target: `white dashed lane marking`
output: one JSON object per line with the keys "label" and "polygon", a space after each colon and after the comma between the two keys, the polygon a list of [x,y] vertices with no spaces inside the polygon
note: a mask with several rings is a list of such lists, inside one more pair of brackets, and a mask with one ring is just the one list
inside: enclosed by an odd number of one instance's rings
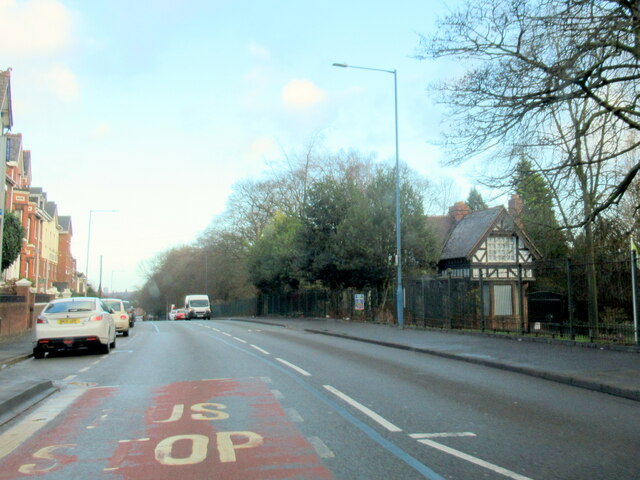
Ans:
{"label": "white dashed lane marking", "polygon": [[352,398],[333,387],[329,385],[324,385],[324,388],[338,397],[360,411],[379,424],[391,432],[399,432],[403,430],[401,429],[385,419],[381,416]]}
{"label": "white dashed lane marking", "polygon": [[311,373],[310,373],[303,369],[285,360],[280,358],[276,358],[277,361],[283,364],[301,374],[304,376],[311,376]]}
{"label": "white dashed lane marking", "polygon": [[251,347],[266,355],[267,355],[271,354],[267,351],[253,344],[250,344]]}

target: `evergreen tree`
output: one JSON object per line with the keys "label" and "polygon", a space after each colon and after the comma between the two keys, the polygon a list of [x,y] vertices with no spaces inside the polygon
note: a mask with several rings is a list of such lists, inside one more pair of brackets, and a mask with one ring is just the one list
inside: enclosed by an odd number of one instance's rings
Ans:
{"label": "evergreen tree", "polygon": [[297,267],[297,262],[299,254],[296,244],[297,231],[300,227],[299,219],[278,212],[265,229],[262,235],[250,249],[247,261],[247,266],[250,278],[255,286],[263,293],[276,293],[289,290],[296,290],[299,286],[299,281]]}
{"label": "evergreen tree", "polygon": [[16,216],[7,211],[4,221],[2,245],[2,271],[6,270],[18,257],[20,253],[22,244],[22,240],[25,234],[25,231],[20,221]]}
{"label": "evergreen tree", "polygon": [[546,181],[540,173],[534,170],[530,160],[523,156],[517,166],[512,185],[515,192],[521,197],[523,204],[522,211],[518,219],[523,227],[525,232],[533,242],[544,258],[565,258],[568,251],[566,235],[560,228],[553,206],[553,195]]}
{"label": "evergreen tree", "polygon": [[487,209],[488,207],[482,196],[474,186],[470,191],[466,202],[471,212],[479,211],[480,210]]}

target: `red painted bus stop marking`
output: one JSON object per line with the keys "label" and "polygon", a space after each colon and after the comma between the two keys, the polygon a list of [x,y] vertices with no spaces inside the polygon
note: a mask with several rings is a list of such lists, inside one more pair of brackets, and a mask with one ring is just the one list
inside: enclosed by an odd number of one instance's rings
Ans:
{"label": "red painted bus stop marking", "polygon": [[[123,478],[156,480],[181,478],[268,479],[333,479],[332,474],[320,461],[313,448],[295,427],[264,382],[256,378],[227,379],[179,382],[154,389],[150,405],[139,405],[130,415],[143,416],[143,422],[130,422],[138,425],[128,438],[100,438],[105,433],[100,428],[86,429],[106,405],[107,397],[117,397],[120,389],[89,389],[50,426],[45,427],[44,433],[28,441],[16,452],[0,462],[0,479],[41,475],[52,472],[73,474],[75,462],[83,462],[83,472],[95,467],[95,477],[116,475]],[[86,449],[81,451],[80,434],[86,444],[93,442],[111,452],[107,457],[87,459]]]}

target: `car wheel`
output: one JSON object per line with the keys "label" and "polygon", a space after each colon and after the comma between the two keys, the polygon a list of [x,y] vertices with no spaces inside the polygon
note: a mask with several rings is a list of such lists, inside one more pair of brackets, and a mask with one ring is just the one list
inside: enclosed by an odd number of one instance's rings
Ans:
{"label": "car wheel", "polygon": [[123,335],[124,337],[128,337],[129,335],[129,331],[127,330],[128,331],[123,331]]}
{"label": "car wheel", "polygon": [[114,331],[114,335],[113,342],[111,342],[109,346],[110,346],[111,349],[115,349],[116,347],[116,340],[117,336]]}
{"label": "car wheel", "polygon": [[33,351],[33,357],[36,359],[43,359],[45,355],[45,353],[42,349],[38,348],[34,348]]}

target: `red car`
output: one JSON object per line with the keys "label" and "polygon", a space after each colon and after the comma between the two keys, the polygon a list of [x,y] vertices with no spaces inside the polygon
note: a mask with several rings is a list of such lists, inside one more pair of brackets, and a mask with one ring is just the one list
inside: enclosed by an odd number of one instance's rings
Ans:
{"label": "red car", "polygon": [[179,309],[178,311],[177,309],[175,316],[175,320],[185,320],[188,318],[187,313],[187,311],[183,309]]}

